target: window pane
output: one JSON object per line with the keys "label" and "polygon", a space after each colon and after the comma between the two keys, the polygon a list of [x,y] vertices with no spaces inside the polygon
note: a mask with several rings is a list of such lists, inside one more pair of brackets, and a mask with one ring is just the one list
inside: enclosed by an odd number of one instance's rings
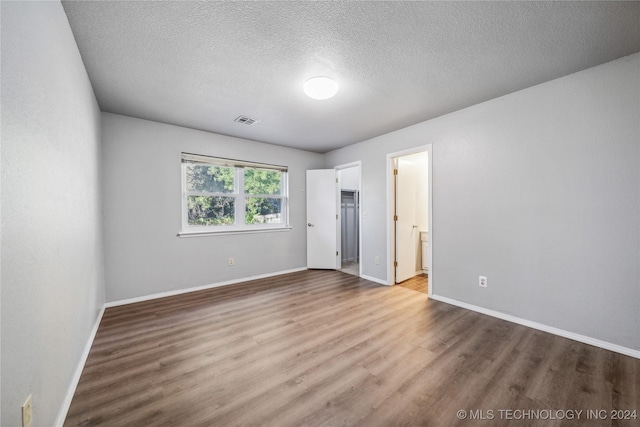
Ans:
{"label": "window pane", "polygon": [[281,172],[271,170],[248,168],[244,168],[244,178],[245,194],[268,195],[281,195]]}
{"label": "window pane", "polygon": [[217,225],[225,225],[234,224],[234,215],[235,197],[188,196],[188,225],[204,226]]}
{"label": "window pane", "polygon": [[216,193],[234,193],[234,168],[194,164],[186,164],[186,179],[187,191],[196,191]]}
{"label": "window pane", "polygon": [[245,220],[246,224],[265,224],[282,223],[283,219],[281,215],[282,199],[276,198],[264,198],[250,197],[246,199],[246,207]]}

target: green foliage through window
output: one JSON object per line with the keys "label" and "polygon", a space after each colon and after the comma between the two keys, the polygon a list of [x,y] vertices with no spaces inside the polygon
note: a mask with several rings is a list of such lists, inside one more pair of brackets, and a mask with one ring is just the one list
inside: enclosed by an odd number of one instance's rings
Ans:
{"label": "green foliage through window", "polygon": [[246,224],[280,223],[281,204],[282,203],[281,199],[252,197],[246,199],[246,207],[245,220]]}
{"label": "green foliage through window", "polygon": [[[281,194],[281,172],[262,169],[244,168],[244,184],[245,194],[256,195],[277,195]],[[276,198],[256,197],[247,197],[246,201],[245,224],[251,224],[280,223],[281,200]]]}
{"label": "green foliage through window", "polygon": [[277,171],[249,168],[244,168],[244,182],[245,194],[260,195],[277,195],[281,194],[281,174]]}
{"label": "green foliage through window", "polygon": [[235,199],[231,197],[188,196],[188,224],[200,226],[223,225],[234,224],[234,205]]}
{"label": "green foliage through window", "polygon": [[[191,162],[183,160],[183,180],[186,192],[185,196],[186,226],[213,227],[222,226],[239,228],[264,224],[286,224],[286,170],[256,167],[238,166],[223,164],[208,164],[200,162]],[[213,159],[213,163],[219,159]]]}
{"label": "green foliage through window", "polygon": [[205,192],[214,193],[230,193],[234,192],[234,168],[194,164],[186,164],[186,177],[187,191]]}

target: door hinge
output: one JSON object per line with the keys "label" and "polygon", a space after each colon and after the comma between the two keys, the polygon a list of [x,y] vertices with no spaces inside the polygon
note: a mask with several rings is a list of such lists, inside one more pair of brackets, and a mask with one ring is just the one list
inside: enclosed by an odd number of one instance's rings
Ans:
{"label": "door hinge", "polygon": [[338,178],[336,178],[336,183],[338,183]]}
{"label": "door hinge", "polygon": [[337,250],[336,252],[336,256],[340,255],[339,254]]}
{"label": "door hinge", "polygon": [[396,215],[394,215],[394,221],[398,221],[398,216]]}
{"label": "door hinge", "polygon": [[340,219],[338,218],[338,214],[336,214],[336,220]]}
{"label": "door hinge", "polygon": [[394,169],[394,175],[398,175],[398,169],[396,169],[398,168]]}
{"label": "door hinge", "polygon": [[397,267],[398,266],[398,262],[396,261],[394,261],[394,267]]}

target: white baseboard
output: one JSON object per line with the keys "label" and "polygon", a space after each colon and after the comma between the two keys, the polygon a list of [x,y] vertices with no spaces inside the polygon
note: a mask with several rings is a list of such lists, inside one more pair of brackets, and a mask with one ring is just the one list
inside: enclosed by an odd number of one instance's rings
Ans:
{"label": "white baseboard", "polygon": [[431,299],[439,301],[483,314],[535,329],[594,346],[639,359],[640,359],[640,350],[636,350],[601,340],[578,334],[532,321],[510,315],[470,304],[434,294],[430,296]]}
{"label": "white baseboard", "polygon": [[370,276],[362,274],[360,277],[367,280],[381,284],[387,286],[390,284],[386,281]]}
{"label": "white baseboard", "polygon": [[98,315],[84,349],[75,371],[64,401],[62,406],[58,414],[55,425],[58,427],[62,427],[66,418],[69,409],[83,370],[96,335],[105,310],[104,304]]}
{"label": "white baseboard", "polygon": [[306,267],[303,267],[282,271],[235,279],[211,284],[164,292],[152,294],[144,296],[125,299],[105,303],[105,308],[113,307],[161,298],[192,292],[204,290],[222,286],[230,285],[243,282],[291,273],[306,270]]}

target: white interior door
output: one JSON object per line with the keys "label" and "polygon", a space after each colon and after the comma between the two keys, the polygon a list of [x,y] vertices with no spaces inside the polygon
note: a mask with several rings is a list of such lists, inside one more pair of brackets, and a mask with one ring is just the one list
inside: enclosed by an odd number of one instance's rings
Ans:
{"label": "white interior door", "polygon": [[396,211],[397,219],[395,223],[396,249],[396,267],[395,282],[399,283],[410,278],[415,276],[416,269],[417,244],[419,231],[417,225],[416,210],[416,165],[410,161],[402,158],[398,158],[396,168],[398,171],[396,177]]}
{"label": "white interior door", "polygon": [[307,215],[307,268],[320,269],[336,269],[337,257],[337,196],[336,173],[334,169],[306,171]]}

